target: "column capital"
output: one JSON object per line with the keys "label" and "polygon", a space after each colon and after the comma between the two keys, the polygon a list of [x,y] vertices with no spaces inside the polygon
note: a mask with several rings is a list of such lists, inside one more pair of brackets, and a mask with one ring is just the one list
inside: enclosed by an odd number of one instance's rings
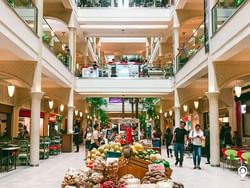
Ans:
{"label": "column capital", "polygon": [[44,92],[35,91],[31,91],[31,96],[33,97],[37,97],[35,98],[41,99],[44,94]]}
{"label": "column capital", "polygon": [[220,92],[218,91],[215,91],[211,92],[207,92],[205,93],[209,100],[212,99],[218,99]]}
{"label": "column capital", "polygon": [[173,109],[176,110],[180,109],[180,106],[174,106]]}
{"label": "column capital", "polygon": [[75,31],[76,30],[78,29],[74,26],[68,25],[68,29],[71,30]]}
{"label": "column capital", "polygon": [[68,105],[68,107],[67,105],[68,109],[73,109],[74,111],[75,106]]}

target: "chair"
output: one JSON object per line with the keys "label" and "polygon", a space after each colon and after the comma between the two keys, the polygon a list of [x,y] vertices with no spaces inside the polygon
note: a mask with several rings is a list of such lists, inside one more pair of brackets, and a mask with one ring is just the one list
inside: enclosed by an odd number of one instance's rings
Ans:
{"label": "chair", "polygon": [[245,165],[247,166],[249,172],[250,170],[250,152],[246,152],[242,154],[242,158]]}
{"label": "chair", "polygon": [[236,168],[240,165],[239,164],[240,158],[237,157],[237,153],[239,153],[235,150],[231,149],[227,149],[225,152],[226,156],[227,156],[226,161],[227,166],[229,162],[229,165],[230,169],[233,165],[233,163]]}
{"label": "chair", "polygon": [[19,164],[24,165],[28,165],[29,161],[29,147],[28,143],[29,144],[27,140],[20,140],[18,143],[18,144],[20,148],[18,152],[18,154],[17,158],[19,162]]}

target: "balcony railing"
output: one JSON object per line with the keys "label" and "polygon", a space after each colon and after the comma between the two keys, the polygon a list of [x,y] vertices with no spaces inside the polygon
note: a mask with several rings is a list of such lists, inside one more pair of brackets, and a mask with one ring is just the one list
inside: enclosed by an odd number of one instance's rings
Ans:
{"label": "balcony railing", "polygon": [[34,33],[37,33],[37,21],[38,11],[37,7],[33,4],[31,0],[5,0],[7,3],[16,13],[31,29]]}
{"label": "balcony railing", "polygon": [[177,64],[177,72],[196,54],[204,45],[204,23],[202,22],[198,27],[197,29],[193,30],[193,33],[191,37],[184,43],[183,43],[181,48],[179,48],[179,52],[176,58]]}
{"label": "balcony railing", "polygon": [[122,8],[130,8],[135,7],[148,8],[146,7],[153,8],[167,8],[173,5],[174,1],[172,0],[76,0],[77,6],[80,7],[84,8],[97,7],[101,7],[99,8],[106,7],[106,8],[110,7],[115,8],[113,7]]}
{"label": "balcony railing", "polygon": [[246,0],[230,0],[226,1],[222,1],[224,2],[218,1],[212,9],[212,13],[213,33],[217,32],[217,31],[225,22],[231,18],[233,14],[237,11]]}
{"label": "balcony railing", "polygon": [[82,78],[122,78],[135,78],[142,79],[140,78],[159,79],[169,79],[169,78],[174,76],[173,72],[173,68],[172,64],[169,64],[165,65],[159,64],[147,65],[139,63],[134,64],[128,63],[123,63],[119,64],[110,64],[103,66],[99,67],[96,65],[83,67],[79,69],[76,72],[76,76]]}
{"label": "balcony railing", "polygon": [[43,26],[42,24],[43,31],[42,40],[50,50],[71,72],[71,62],[72,60],[68,46],[60,41],[59,37],[57,36],[55,32],[44,18],[43,21]]}

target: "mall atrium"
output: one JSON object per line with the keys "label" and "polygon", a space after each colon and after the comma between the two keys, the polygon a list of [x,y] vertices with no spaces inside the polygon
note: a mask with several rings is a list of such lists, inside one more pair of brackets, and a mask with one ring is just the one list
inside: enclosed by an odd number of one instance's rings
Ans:
{"label": "mall atrium", "polygon": [[[137,187],[182,188],[217,188],[221,187],[234,188],[250,188],[250,13],[250,0],[0,0],[0,188],[75,188],[93,187],[110,188]],[[183,141],[178,144],[181,129]],[[195,137],[196,131],[202,134]],[[195,163],[198,156],[198,167]]]}

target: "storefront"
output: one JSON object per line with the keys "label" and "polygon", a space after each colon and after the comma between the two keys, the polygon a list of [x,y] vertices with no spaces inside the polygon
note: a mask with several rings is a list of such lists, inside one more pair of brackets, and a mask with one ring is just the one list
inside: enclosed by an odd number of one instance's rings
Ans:
{"label": "storefront", "polygon": [[[19,113],[18,129],[18,133],[22,132],[23,129],[26,129],[30,134],[31,126],[31,110],[27,109],[21,109]],[[44,122],[45,114],[44,112],[40,112],[40,126],[39,133],[40,131],[40,136],[42,136],[46,135],[44,131]]]}
{"label": "storefront", "polygon": [[11,136],[11,123],[12,113],[13,107],[8,105],[0,104],[0,138],[10,138]]}

